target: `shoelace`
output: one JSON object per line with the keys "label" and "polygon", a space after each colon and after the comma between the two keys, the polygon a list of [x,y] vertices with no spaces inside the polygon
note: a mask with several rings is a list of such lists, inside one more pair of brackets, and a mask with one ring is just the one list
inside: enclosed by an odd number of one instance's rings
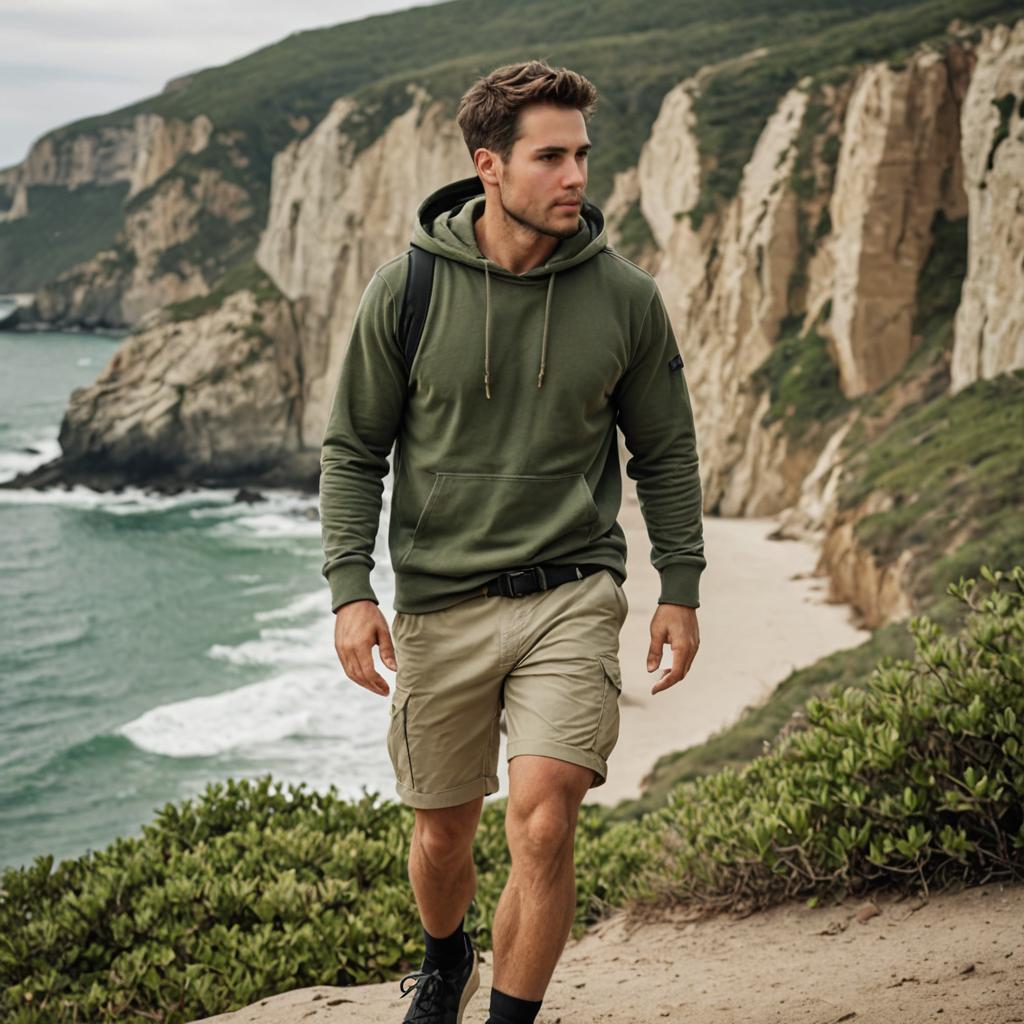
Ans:
{"label": "shoelace", "polygon": [[[429,972],[421,970],[407,975],[401,979],[400,986],[402,997],[418,990],[422,993],[417,1010],[417,1018],[420,1010],[425,1014],[420,1018],[425,1022],[431,1020],[426,1014],[433,1014],[444,1009],[443,1000],[445,986],[450,983],[444,978],[439,969],[435,969]],[[410,988],[405,988],[405,982],[411,979],[415,979],[414,983]]]}

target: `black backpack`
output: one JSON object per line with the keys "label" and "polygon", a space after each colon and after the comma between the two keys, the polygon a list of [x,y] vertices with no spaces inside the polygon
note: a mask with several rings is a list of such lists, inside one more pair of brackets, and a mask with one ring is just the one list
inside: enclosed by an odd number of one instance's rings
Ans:
{"label": "black backpack", "polygon": [[411,243],[408,253],[409,263],[399,322],[399,342],[405,355],[406,371],[410,370],[419,345],[430,301],[434,274],[435,255]]}

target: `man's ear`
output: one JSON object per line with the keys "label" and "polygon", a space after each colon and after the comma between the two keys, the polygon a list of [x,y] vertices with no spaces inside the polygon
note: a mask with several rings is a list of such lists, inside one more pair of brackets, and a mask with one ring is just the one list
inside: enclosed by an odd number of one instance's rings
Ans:
{"label": "man's ear", "polygon": [[490,151],[482,147],[477,149],[474,155],[474,160],[478,177],[488,184],[497,186],[499,182],[496,169],[497,157]]}

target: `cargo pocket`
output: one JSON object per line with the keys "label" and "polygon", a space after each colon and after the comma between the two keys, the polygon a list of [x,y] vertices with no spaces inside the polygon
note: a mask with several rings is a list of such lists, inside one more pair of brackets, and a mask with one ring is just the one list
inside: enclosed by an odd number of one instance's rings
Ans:
{"label": "cargo pocket", "polygon": [[607,758],[614,748],[618,739],[620,720],[618,701],[622,688],[620,665],[617,655],[598,655],[598,661],[604,676],[602,706],[595,738],[594,748],[602,757]]}
{"label": "cargo pocket", "polygon": [[600,531],[599,512],[583,473],[555,475],[522,475],[439,472],[436,476],[413,532],[410,544],[396,566],[408,571],[438,572],[457,556],[459,574],[498,572],[512,566],[560,556],[595,538]]}
{"label": "cargo pocket", "polygon": [[415,789],[415,781],[412,766],[408,734],[408,718],[410,693],[396,688],[390,707],[390,718],[387,739],[387,747],[397,781],[402,785],[410,789]]}

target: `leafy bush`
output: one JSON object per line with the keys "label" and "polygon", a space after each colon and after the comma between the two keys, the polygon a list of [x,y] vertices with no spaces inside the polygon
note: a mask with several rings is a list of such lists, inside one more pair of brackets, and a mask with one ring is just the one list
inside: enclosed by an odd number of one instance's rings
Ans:
{"label": "leafy bush", "polygon": [[[423,936],[406,870],[414,811],[370,792],[357,802],[306,791],[303,784],[276,789],[268,777],[209,785],[197,803],[166,804],[140,837],[118,839],[106,849],[53,867],[53,857],[38,857],[32,866],[4,872],[0,900],[0,1018],[11,1024],[152,1020],[181,1022],[238,1008],[275,992],[313,985],[345,985],[386,980],[420,965]],[[579,900],[575,934],[606,907],[620,902],[640,856],[630,838],[634,825],[605,826],[600,808],[582,807],[576,841]],[[490,922],[509,868],[504,829],[505,800],[485,805],[475,847],[480,886],[465,924],[485,949],[490,947]]]}
{"label": "leafy bush", "polygon": [[673,789],[667,806],[641,819],[643,826],[662,841],[662,848],[646,872],[650,892],[633,903],[687,903],[702,911],[729,909],[746,912],[799,895],[815,905],[820,899],[880,887],[944,889],[956,881],[983,883],[991,878],[1024,879],[1024,568],[1017,566],[1009,573],[980,570],[992,591],[982,598],[973,579],[949,585],[948,592],[969,606],[962,631],[948,636],[925,615],[909,620],[916,646],[913,660],[884,658],[863,689],[850,687],[807,701],[807,729],[793,733],[776,749],[739,770],[729,767]]}

